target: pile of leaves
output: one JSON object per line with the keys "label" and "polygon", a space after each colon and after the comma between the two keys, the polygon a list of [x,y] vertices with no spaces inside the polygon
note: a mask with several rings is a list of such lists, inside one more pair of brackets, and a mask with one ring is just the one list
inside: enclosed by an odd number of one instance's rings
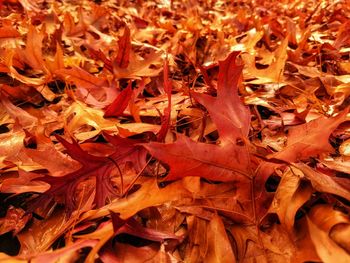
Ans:
{"label": "pile of leaves", "polygon": [[0,6],[0,262],[302,262],[350,262],[350,112],[350,6],[345,1],[291,0],[269,1],[217,1],[213,0],[169,1],[163,0],[143,1],[1,0]]}

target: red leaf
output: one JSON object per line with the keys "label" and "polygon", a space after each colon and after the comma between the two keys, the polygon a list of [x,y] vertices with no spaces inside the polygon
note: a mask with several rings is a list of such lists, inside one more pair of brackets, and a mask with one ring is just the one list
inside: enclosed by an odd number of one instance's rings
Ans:
{"label": "red leaf", "polygon": [[250,178],[250,171],[251,167],[250,158],[247,146],[248,141],[247,136],[249,131],[250,119],[250,113],[248,109],[241,101],[238,95],[237,85],[241,75],[242,67],[235,64],[235,60],[238,53],[234,52],[229,55],[227,59],[219,63],[219,67],[218,96],[215,98],[208,95],[194,93],[193,96],[202,104],[207,108],[218,129],[220,135],[221,141],[220,145],[213,145],[201,143],[197,143],[184,136],[180,135],[175,143],[167,144],[153,143],[145,144],[144,147],[156,158],[166,163],[170,166],[170,172],[164,180],[173,180],[189,176],[199,176],[210,180],[219,181],[237,181],[243,178]]}
{"label": "red leaf", "polygon": [[1,235],[10,231],[13,231],[13,235],[15,235],[23,229],[32,215],[26,214],[25,215],[25,211],[19,208],[16,208],[12,206],[11,205],[8,209],[4,218],[0,218],[0,235]]}
{"label": "red leaf", "polygon": [[182,237],[177,236],[173,234],[168,233],[164,233],[153,229],[151,229],[144,227],[132,217],[125,220],[124,220],[116,213],[111,212],[114,234],[117,235],[123,233],[129,234],[138,237],[152,241],[159,242],[163,242],[167,239],[174,239],[178,241],[182,241]]}
{"label": "red leaf", "polygon": [[115,190],[114,190],[110,181],[110,175],[113,170],[118,168],[118,166],[126,162],[130,162],[134,163],[135,170],[138,171],[145,165],[146,153],[141,146],[138,146],[139,141],[135,141],[127,139],[105,135],[106,138],[116,147],[116,151],[112,154],[110,156],[104,157],[93,156],[82,150],[78,143],[74,141],[70,143],[58,136],[56,137],[64,146],[71,157],[81,163],[82,167],[78,170],[61,177],[55,177],[47,176],[43,178],[38,178],[38,180],[46,182],[50,184],[51,188],[45,192],[35,200],[31,207],[31,211],[40,206],[46,206],[54,199],[58,197],[62,197],[63,201],[66,205],[67,212],[70,213],[76,208],[74,197],[75,197],[75,191],[79,183],[90,177],[95,177],[95,188],[96,190],[94,202],[97,208],[104,206],[107,198],[116,195]]}
{"label": "red leaf", "polygon": [[147,28],[147,27],[149,23],[150,22],[148,22],[145,20],[137,16],[132,15],[133,20],[138,29],[142,29]]}
{"label": "red leaf", "polygon": [[122,91],[116,98],[107,108],[105,112],[104,117],[117,117],[123,114],[124,111],[127,107],[133,93],[132,86],[132,82],[130,81],[127,88]]}
{"label": "red leaf", "polygon": [[125,27],[123,36],[119,39],[118,43],[118,47],[119,47],[117,56],[116,61],[117,66],[121,68],[127,68],[129,64],[130,55],[131,47],[130,34],[130,30],[126,25]]}
{"label": "red leaf", "polygon": [[166,144],[153,142],[143,145],[154,157],[166,163],[170,166],[170,171],[165,180],[169,181],[179,179],[188,176],[199,176],[209,180],[226,182],[229,181],[238,181],[242,179],[242,177],[249,177],[248,157],[242,149],[236,147],[236,145],[230,144],[222,146],[195,142],[183,135],[178,135],[177,142]]}
{"label": "red leaf", "polygon": [[216,98],[208,95],[203,94],[193,93],[193,96],[197,101],[205,106],[209,112],[211,117],[216,125],[222,141],[231,141],[232,143],[236,143],[237,139],[242,138],[240,139],[246,138],[249,132],[250,124],[250,118],[251,118],[249,109],[242,103],[238,95],[238,83],[240,79],[243,66],[235,64],[236,58],[239,52],[232,52],[225,60],[219,62],[219,72],[218,79],[217,96]]}
{"label": "red leaf", "polygon": [[91,55],[94,59],[98,59],[102,61],[104,63],[104,67],[111,72],[113,72],[113,69],[112,64],[109,58],[107,58],[105,54],[100,50],[96,50],[92,47],[88,45],[87,46],[87,47]]}

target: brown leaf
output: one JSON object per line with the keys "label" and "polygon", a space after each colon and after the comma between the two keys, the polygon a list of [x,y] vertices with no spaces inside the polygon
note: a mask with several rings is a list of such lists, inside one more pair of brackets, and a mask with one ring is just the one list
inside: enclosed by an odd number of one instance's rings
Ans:
{"label": "brown leaf", "polygon": [[208,249],[205,258],[205,262],[211,262],[215,263],[226,262],[236,262],[232,247],[229,240],[223,223],[220,217],[216,215],[210,222],[207,229],[208,233],[207,232],[208,244]]}
{"label": "brown leaf", "polygon": [[333,210],[330,206],[324,205],[318,205],[313,208],[310,212],[307,218],[307,222],[310,234],[311,239],[315,246],[317,252],[321,259],[325,262],[337,262],[342,263],[349,262],[350,256],[345,250],[337,245],[329,236],[329,231],[335,224],[344,223],[344,222],[349,223],[349,219],[345,215],[338,211]]}
{"label": "brown leaf", "polygon": [[46,76],[40,77],[28,77],[21,74],[14,68],[14,58],[13,60],[14,55],[14,51],[11,50],[6,56],[4,59],[6,65],[9,70],[10,76],[20,81],[25,84],[30,85],[36,86],[40,86],[46,83],[47,81]]}
{"label": "brown leaf", "polygon": [[75,219],[75,217],[67,218],[62,210],[56,211],[43,221],[39,221],[36,218],[29,228],[28,231],[19,233],[17,236],[21,244],[19,255],[26,258],[34,256],[44,252],[48,250],[51,246],[67,229],[72,223]]}
{"label": "brown leaf", "polygon": [[[350,193],[349,189],[345,188],[340,184],[338,182],[337,178],[329,176],[325,174],[316,171],[311,168],[307,165],[302,163],[297,163],[299,164],[293,164],[296,168],[300,170],[304,175],[311,183],[314,189],[321,192],[329,193],[340,196],[348,200],[350,200]],[[341,178],[339,178],[338,177],[339,181],[341,181]],[[348,183],[348,179],[344,179],[347,181]]]}
{"label": "brown leaf", "polygon": [[312,187],[308,184],[304,183],[301,179],[297,174],[293,173],[293,169],[289,169],[285,171],[279,184],[268,212],[277,214],[282,225],[286,227],[290,231],[292,231],[294,224],[295,216],[297,211],[305,202],[309,200],[313,191]]}
{"label": "brown leaf", "polygon": [[245,70],[249,75],[256,79],[248,82],[254,84],[278,83],[283,83],[284,79],[283,75],[284,71],[285,64],[288,58],[287,51],[288,41],[288,37],[286,37],[272,55],[274,57],[271,63],[268,68],[264,69],[257,69],[255,66],[254,56],[247,54],[242,55],[244,61],[246,65]]}
{"label": "brown leaf", "polygon": [[31,262],[36,263],[58,262],[73,262],[80,258],[79,257],[79,251],[83,248],[94,247],[98,241],[94,240],[85,240],[83,241],[78,241],[72,244],[67,245],[64,247],[51,252],[48,252],[42,253],[38,255],[31,259]]}

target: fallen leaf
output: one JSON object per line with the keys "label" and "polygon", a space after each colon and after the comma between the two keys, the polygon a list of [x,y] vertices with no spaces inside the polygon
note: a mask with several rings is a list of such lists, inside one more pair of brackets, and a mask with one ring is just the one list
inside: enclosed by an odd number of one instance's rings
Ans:
{"label": "fallen leaf", "polygon": [[187,176],[200,176],[207,179],[215,181],[238,181],[242,178],[250,179],[250,159],[246,143],[249,130],[250,115],[247,109],[240,100],[237,93],[237,86],[241,73],[242,67],[235,64],[237,52],[233,52],[226,60],[220,63],[218,89],[218,97],[216,98],[201,94],[193,94],[194,97],[206,106],[218,129],[221,141],[220,145],[213,145],[195,142],[185,136],[179,135],[177,141],[170,144],[150,143],[143,145],[152,155],[170,166],[170,172],[164,180],[173,180]]}
{"label": "fallen leaf", "polygon": [[[304,175],[311,183],[314,189],[321,192],[329,193],[340,196],[348,200],[350,200],[350,190],[347,188],[345,188],[347,184],[348,180],[349,179],[341,178],[331,177],[325,174],[316,171],[307,165],[302,163],[297,163],[299,164],[293,164],[293,166],[300,170]],[[344,181],[343,183],[341,182]]]}
{"label": "fallen leaf", "polygon": [[307,219],[307,223],[309,228],[310,234],[311,239],[315,246],[318,254],[323,262],[348,262],[350,258],[349,254],[342,248],[337,245],[329,236],[330,229],[334,224],[338,224],[344,222],[350,222],[342,213],[338,211],[332,210],[332,208],[326,205],[320,205],[315,207],[311,210]]}
{"label": "fallen leaf", "polygon": [[[82,150],[78,143],[74,141],[70,143],[58,136],[56,137],[59,142],[63,144],[70,156],[81,164],[81,168],[77,170],[60,177],[55,177],[47,176],[43,178],[36,179],[48,183],[51,187],[33,202],[32,209],[42,206],[46,206],[52,201],[58,197],[62,197],[68,213],[70,214],[77,208],[75,193],[76,189],[81,182],[92,176],[95,180],[94,184],[95,192],[94,204],[99,208],[105,205],[107,198],[114,198],[115,196],[123,194],[123,178],[120,169],[120,165],[129,162],[133,163],[138,173],[146,163],[146,153],[141,147],[136,145],[139,142],[121,138],[114,138],[111,136],[105,135],[116,148],[116,151],[108,156],[101,157],[92,155]],[[119,186],[112,187],[111,176],[113,170],[117,170],[119,173],[113,175],[120,177],[120,182]]]}
{"label": "fallen leaf", "polygon": [[24,228],[31,217],[31,215],[27,214],[25,214],[25,211],[19,208],[16,208],[11,206],[7,211],[6,215],[4,218],[0,218],[0,235],[1,235],[10,231],[13,231],[13,235],[16,235]]}
{"label": "fallen leaf", "polygon": [[104,117],[117,117],[123,114],[124,111],[128,105],[133,93],[132,86],[132,82],[129,82],[128,87],[122,91],[120,93],[116,99],[109,105],[105,111]]}
{"label": "fallen leaf", "polygon": [[115,61],[117,66],[121,68],[127,68],[129,64],[130,54],[131,49],[130,30],[128,26],[125,26],[123,36],[119,39],[118,44],[118,53]]}
{"label": "fallen leaf", "polygon": [[277,214],[282,225],[286,227],[290,231],[292,231],[294,224],[296,213],[300,207],[309,200],[313,192],[312,188],[309,184],[305,184],[298,175],[293,172],[293,168],[285,171],[279,184],[276,193],[269,209],[267,213],[275,213]]}
{"label": "fallen leaf", "polygon": [[272,154],[267,157],[274,158],[282,160],[288,162],[294,162],[298,160],[304,160],[310,157],[316,156],[334,151],[328,141],[331,134],[339,125],[341,123],[345,121],[348,110],[345,110],[338,115],[331,118],[321,117],[315,120],[309,122],[289,129],[287,140],[287,145],[282,151]]}
{"label": "fallen leaf", "polygon": [[235,257],[224,226],[219,216],[215,216],[208,225],[208,232],[207,236],[208,240],[208,248],[207,253],[204,260],[207,262],[236,262]]}

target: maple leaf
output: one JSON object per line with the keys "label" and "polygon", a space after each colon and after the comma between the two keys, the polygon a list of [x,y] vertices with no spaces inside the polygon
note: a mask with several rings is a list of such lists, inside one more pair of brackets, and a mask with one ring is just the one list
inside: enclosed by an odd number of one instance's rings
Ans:
{"label": "maple leaf", "polygon": [[255,66],[255,59],[253,55],[247,54],[242,55],[243,59],[247,66],[245,70],[253,77],[257,79],[248,82],[250,83],[260,84],[273,83],[279,83],[283,81],[283,73],[284,69],[288,56],[287,54],[288,38],[285,38],[280,45],[272,55],[274,58],[268,68],[264,69],[257,69]]}
{"label": "maple leaf", "polygon": [[303,163],[299,163],[297,164],[293,164],[293,166],[300,170],[303,174],[311,183],[314,189],[320,192],[333,194],[344,198],[350,201],[350,190],[348,185],[350,181],[346,178],[331,177],[323,173],[317,172],[307,165]]}
{"label": "maple leaf", "polygon": [[56,48],[56,52],[52,60],[48,59],[45,60],[47,68],[48,68],[51,74],[53,74],[57,71],[64,68],[64,56],[62,48],[58,42],[57,41]]}
{"label": "maple leaf", "polygon": [[20,3],[24,10],[30,14],[33,13],[33,15],[43,12],[39,6],[37,1],[33,1],[33,2],[26,0],[19,0],[18,2]]}
{"label": "maple leaf", "polygon": [[113,242],[109,242],[107,247],[106,245],[101,249],[99,253],[100,259],[104,262],[129,262],[142,263],[146,259],[151,262],[161,262],[167,260],[164,262],[178,262],[178,258],[172,256],[171,252],[165,250],[161,244],[161,248],[158,253],[157,246],[151,245],[153,246],[148,246],[136,247],[132,245],[125,243],[118,242],[113,244],[110,244]]}
{"label": "maple leaf", "polygon": [[0,187],[0,191],[3,193],[14,193],[16,194],[30,192],[36,192],[41,193],[46,191],[49,187],[46,183],[33,180],[36,178],[41,177],[43,176],[39,174],[26,172],[22,170],[18,170],[18,177],[12,178],[7,178],[3,180]]}
{"label": "maple leaf", "polygon": [[178,181],[171,184],[165,188],[159,188],[157,181],[153,178],[142,179],[140,186],[141,188],[137,191],[117,201],[113,201],[108,205],[96,211],[91,211],[90,213],[86,213],[83,218],[86,219],[93,219],[109,215],[111,211],[120,214],[121,218],[125,219],[133,216],[140,211],[148,207],[157,206],[164,203],[167,203],[182,199],[183,198],[188,198],[192,196],[188,189],[184,189],[182,181]]}
{"label": "maple leaf", "polygon": [[91,54],[91,56],[95,59],[101,60],[104,64],[104,68],[105,68],[111,72],[113,72],[113,68],[111,60],[108,58],[106,56],[101,50],[95,50],[92,46],[88,45],[87,47],[89,51]]}
{"label": "maple leaf", "polygon": [[348,158],[341,157],[339,158],[331,159],[327,159],[321,160],[321,163],[325,165],[327,167],[333,170],[345,173],[349,173],[350,169],[350,159]]}
{"label": "maple leaf", "polygon": [[208,95],[196,93],[191,93],[197,101],[205,106],[214,122],[217,127],[220,137],[223,143],[230,141],[231,143],[236,144],[238,140],[245,140],[248,135],[250,127],[250,111],[242,102],[238,94],[238,84],[241,77],[243,66],[236,64],[236,58],[239,52],[232,52],[225,60],[219,62],[219,70],[217,92],[217,97],[212,97]]}
{"label": "maple leaf", "polygon": [[65,233],[66,229],[76,220],[76,215],[68,218],[63,209],[56,209],[44,220],[33,219],[28,226],[28,231],[21,231],[17,236],[21,245],[20,255],[26,258],[33,257],[39,254],[47,251],[51,246],[61,235]]}
{"label": "maple leaf", "polygon": [[28,77],[21,74],[15,69],[14,65],[14,61],[13,56],[14,58],[15,52],[12,50],[8,52],[8,53],[4,59],[6,66],[7,67],[10,74],[13,78],[18,80],[25,84],[31,85],[34,86],[40,86],[47,82],[46,76],[42,77]]}
{"label": "maple leaf", "polygon": [[144,57],[141,57],[133,53],[130,54],[130,61],[132,61],[127,68],[121,68],[117,66],[113,66],[113,72],[115,77],[119,78],[140,79],[140,77],[149,77],[156,76],[160,73],[162,69],[159,65],[161,65],[162,59],[161,61],[162,52],[158,50],[156,51],[152,50],[151,52]]}
{"label": "maple leaf", "polygon": [[79,67],[75,66],[69,69],[60,69],[55,71],[55,74],[64,80],[77,86],[76,96],[83,101],[98,108],[102,108],[110,104],[114,100],[117,95],[116,89],[110,87],[105,77],[101,76],[96,76],[90,73]]}
{"label": "maple leaf", "polygon": [[62,248],[53,251],[42,253],[34,257],[31,261],[39,263],[52,262],[71,262],[75,261],[78,256],[79,258],[79,254],[82,248],[92,248],[96,245],[97,241],[95,240],[84,240],[82,241],[77,241]]}
{"label": "maple leaf", "polygon": [[[64,113],[64,117],[62,121],[65,123],[65,128],[69,134],[74,134],[75,138],[79,140],[86,140],[92,138],[97,135],[104,131],[117,132],[125,137],[141,133],[147,131],[157,132],[160,126],[146,123],[129,123],[121,124],[120,120],[103,118],[104,112],[98,109],[95,109],[77,101],[73,103],[68,107]],[[94,128],[83,133],[82,127],[86,127],[86,124]]]}
{"label": "maple leaf", "polygon": [[277,214],[282,225],[283,225],[290,231],[293,229],[295,217],[297,210],[310,198],[313,191],[312,187],[308,184],[302,184],[302,180],[298,175],[294,173],[293,169],[287,169],[283,175],[275,194],[274,199],[271,203],[268,213],[275,213]]}
{"label": "maple leaf", "polygon": [[246,157],[241,151],[231,144],[224,147],[215,145],[195,142],[183,135],[177,135],[177,139],[175,143],[167,143],[167,144],[151,142],[153,143],[143,144],[143,145],[154,157],[166,163],[170,166],[170,171],[164,179],[165,180],[174,180],[189,176],[199,176],[214,181],[221,181],[225,182],[230,181],[238,181],[240,177],[250,178],[249,170]]}
{"label": "maple leaf", "polygon": [[15,125],[14,129],[7,133],[0,134],[0,148],[1,152],[0,157],[0,166],[2,169],[5,165],[5,163],[6,159],[10,159],[13,157],[17,156],[20,151],[24,146],[23,141],[24,143],[25,135],[24,131],[20,129],[19,125]]}

